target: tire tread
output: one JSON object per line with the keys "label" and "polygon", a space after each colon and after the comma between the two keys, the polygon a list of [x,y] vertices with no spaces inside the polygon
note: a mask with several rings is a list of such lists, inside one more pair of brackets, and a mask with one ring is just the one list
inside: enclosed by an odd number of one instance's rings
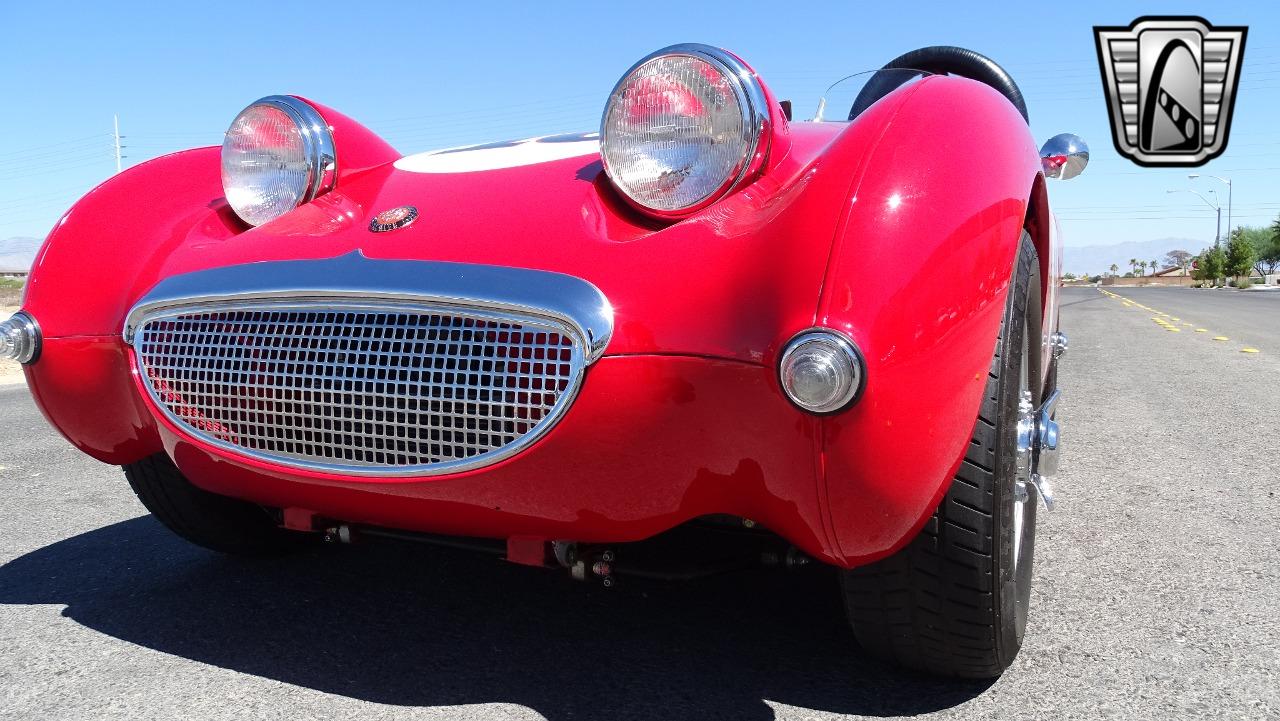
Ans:
{"label": "tire tread", "polygon": [[165,454],[157,454],[123,466],[126,478],[137,497],[153,516],[175,534],[197,545],[227,554],[253,556],[272,555],[288,550],[297,544],[299,535],[279,528],[267,509],[244,501],[208,492],[191,484]]}
{"label": "tire tread", "polygon": [[980,408],[964,458],[942,502],[916,538],[894,556],[841,573],[846,608],[859,643],[871,653],[909,667],[941,675],[980,678],[997,677],[1012,661],[1017,649],[1002,641],[996,588],[998,559],[997,526],[1001,511],[996,490],[997,470],[1010,461],[999,457],[998,444],[1002,427],[1001,378],[1016,366],[1006,362],[1006,347],[1021,348],[1022,334],[1010,332],[1027,314],[1027,291],[1037,272],[1038,256],[1028,234],[1022,234],[1009,300],[993,355]]}

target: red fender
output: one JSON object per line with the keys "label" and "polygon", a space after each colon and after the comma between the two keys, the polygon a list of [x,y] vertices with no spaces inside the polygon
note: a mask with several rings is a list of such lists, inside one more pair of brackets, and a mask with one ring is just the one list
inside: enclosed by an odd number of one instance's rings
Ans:
{"label": "red fender", "polygon": [[851,410],[822,420],[821,455],[826,503],[839,548],[847,563],[856,565],[891,554],[915,535],[941,498],[960,463],[970,439],[998,333],[1016,251],[1032,187],[1040,170],[1037,148],[1024,119],[1006,99],[987,86],[964,78],[932,77],[919,81],[862,161],[833,250],[819,306],[819,324],[846,331],[864,353],[868,381],[863,397]]}
{"label": "red fender", "polygon": [[[98,185],[62,215],[36,255],[21,305],[39,320],[45,345],[40,361],[25,367],[28,383],[46,418],[78,448],[103,461],[124,464],[161,449],[153,420],[129,381],[132,366],[120,334],[125,314],[137,298],[170,273],[166,260],[180,248],[215,248],[249,229],[227,205],[221,185],[219,147],[206,147],[166,155],[130,168]],[[349,182],[373,168],[401,157],[391,146],[358,123],[327,107],[311,103],[327,120],[339,146],[339,182]]]}

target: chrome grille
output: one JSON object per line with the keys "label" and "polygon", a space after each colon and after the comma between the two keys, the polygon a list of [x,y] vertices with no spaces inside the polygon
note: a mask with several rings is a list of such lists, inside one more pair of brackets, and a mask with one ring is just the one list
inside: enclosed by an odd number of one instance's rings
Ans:
{"label": "chrome grille", "polygon": [[513,453],[550,426],[573,398],[583,367],[583,347],[576,335],[555,321],[479,310],[352,302],[263,302],[169,310],[141,320],[133,341],[145,384],[170,419],[207,441],[253,456],[299,466],[354,473],[432,474],[488,464]]}

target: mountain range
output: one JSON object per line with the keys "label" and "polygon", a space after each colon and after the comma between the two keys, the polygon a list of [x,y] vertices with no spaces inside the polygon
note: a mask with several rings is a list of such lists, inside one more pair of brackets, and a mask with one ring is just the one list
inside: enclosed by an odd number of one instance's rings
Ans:
{"label": "mountain range", "polygon": [[1110,245],[1068,246],[1063,248],[1063,271],[1079,275],[1086,274],[1091,275],[1107,273],[1113,264],[1117,266],[1121,275],[1130,270],[1129,259],[1149,262],[1156,260],[1161,267],[1165,267],[1165,255],[1172,250],[1185,250],[1195,255],[1212,244],[1208,241],[1174,237],[1142,241],[1128,241]]}
{"label": "mountain range", "polygon": [[29,270],[42,241],[38,238],[26,237],[11,237],[4,239],[0,239],[0,272]]}

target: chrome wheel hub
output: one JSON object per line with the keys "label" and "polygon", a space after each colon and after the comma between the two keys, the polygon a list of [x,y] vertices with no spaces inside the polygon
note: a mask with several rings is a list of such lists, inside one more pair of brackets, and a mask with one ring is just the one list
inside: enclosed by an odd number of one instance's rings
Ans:
{"label": "chrome wheel hub", "polygon": [[1044,503],[1047,510],[1054,510],[1054,497],[1051,485],[1046,477],[1057,473],[1060,429],[1053,415],[1060,393],[1055,390],[1038,411],[1033,409],[1030,391],[1023,390],[1019,405],[1017,428],[1016,471],[1014,497],[1015,503],[1025,502],[1029,497],[1028,487],[1033,487]]}
{"label": "chrome wheel hub", "polygon": [[1038,411],[1033,408],[1031,392],[1024,388],[1020,394],[1016,432],[1016,448],[1013,520],[1014,569],[1018,567],[1021,550],[1027,503],[1034,503],[1030,490],[1034,489],[1048,511],[1053,511],[1055,503],[1053,491],[1047,476],[1056,473],[1058,463],[1059,425],[1052,417],[1060,394],[1055,390]]}

